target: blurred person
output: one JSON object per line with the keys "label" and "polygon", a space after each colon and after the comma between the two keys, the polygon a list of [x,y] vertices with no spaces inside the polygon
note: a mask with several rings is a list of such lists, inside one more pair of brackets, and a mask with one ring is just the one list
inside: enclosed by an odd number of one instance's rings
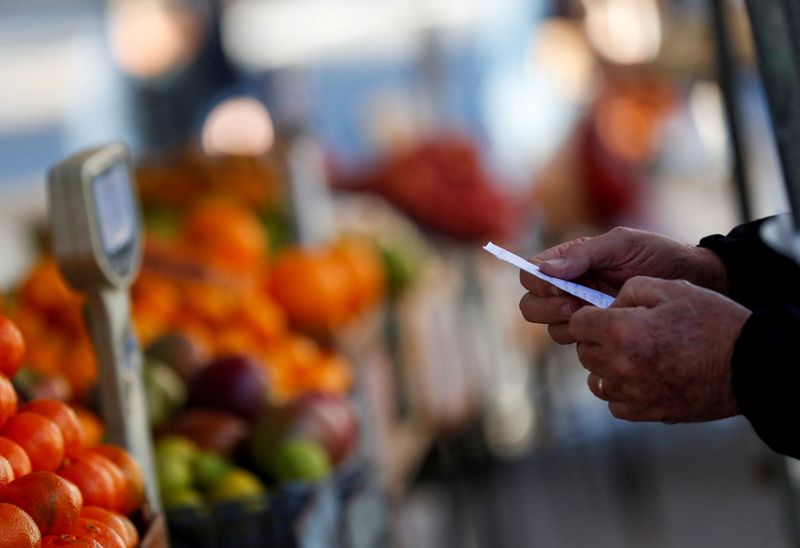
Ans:
{"label": "blurred person", "polygon": [[696,247],[654,233],[619,227],[597,237],[575,239],[543,251],[531,259],[549,276],[578,281],[617,297],[608,310],[591,306],[522,271],[521,283],[528,291],[519,302],[523,316],[530,322],[547,324],[550,336],[559,344],[576,344],[578,359],[589,372],[587,384],[595,396],[606,401],[613,416],[632,421],[692,422],[716,420],[744,414],[764,442],[777,452],[800,458],[800,441],[790,420],[800,415],[800,367],[797,343],[800,339],[800,265],[769,248],[758,236],[764,219],[738,226],[726,236],[707,236]]}

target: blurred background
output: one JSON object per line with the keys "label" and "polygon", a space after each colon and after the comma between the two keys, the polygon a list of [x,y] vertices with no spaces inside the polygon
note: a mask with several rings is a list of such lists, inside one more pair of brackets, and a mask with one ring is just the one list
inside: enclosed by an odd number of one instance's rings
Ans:
{"label": "blurred background", "polygon": [[[0,286],[29,343],[29,370],[61,379],[63,398],[90,403],[95,371],[85,335],[64,310],[76,305],[53,288],[59,283],[47,258],[45,181],[48,167],[77,150],[111,141],[123,141],[132,150],[148,236],[145,269],[134,290],[134,320],[144,348],[177,331],[201,342],[212,356],[238,351],[266,363],[272,401],[287,402],[319,390],[347,399],[360,411],[359,455],[376,479],[371,497],[341,505],[351,545],[491,547],[520,546],[740,547],[797,545],[788,464],[769,452],[742,418],[697,425],[634,424],[617,421],[589,391],[572,347],[556,347],[541,328],[522,321],[516,304],[523,293],[515,269],[496,262],[479,248],[491,239],[524,256],[575,236],[596,234],[619,224],[655,230],[694,244],[706,234],[725,233],[740,222],[787,210],[743,1],[564,0],[5,0],[0,7]],[[269,296],[244,303],[246,322],[219,319],[231,293],[241,300],[255,278]],[[346,253],[358,284],[344,289],[333,279],[330,254]],[[150,411],[155,430],[181,414],[180,389],[158,387],[167,393],[169,411]],[[345,291],[359,295],[357,307],[340,308]],[[235,281],[221,290],[207,272]],[[185,273],[200,265],[202,284]]]}

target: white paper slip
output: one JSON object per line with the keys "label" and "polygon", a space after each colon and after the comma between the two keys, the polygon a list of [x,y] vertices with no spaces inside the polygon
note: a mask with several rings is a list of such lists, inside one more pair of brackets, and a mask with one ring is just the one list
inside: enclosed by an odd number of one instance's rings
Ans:
{"label": "white paper slip", "polygon": [[601,308],[608,308],[614,300],[614,297],[591,288],[572,282],[547,275],[541,272],[537,266],[522,258],[490,242],[482,248],[501,260],[519,268],[557,287],[570,294]]}

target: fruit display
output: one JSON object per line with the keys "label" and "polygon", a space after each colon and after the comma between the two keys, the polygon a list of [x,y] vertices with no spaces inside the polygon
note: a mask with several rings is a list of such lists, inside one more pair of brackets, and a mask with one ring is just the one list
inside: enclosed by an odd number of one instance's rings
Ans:
{"label": "fruit display", "polygon": [[[381,301],[385,283],[384,264],[375,246],[365,238],[345,236],[320,249],[287,248],[271,256],[266,228],[252,209],[228,197],[203,198],[177,216],[171,232],[154,235],[147,240],[144,267],[132,289],[133,318],[138,337],[145,347],[157,342],[165,353],[180,354],[184,364],[176,369],[180,377],[191,373],[185,369],[231,354],[243,354],[261,367],[271,401],[285,401],[309,391],[320,391],[343,395],[351,389],[353,378],[350,364],[333,350],[319,345],[326,335],[361,315]],[[96,363],[82,319],[80,298],[65,285],[52,261],[47,258],[37,265],[19,287],[12,312],[27,340],[34,342],[25,362],[30,370],[46,377],[48,386],[36,385],[36,391],[59,390],[55,385],[64,379],[70,384],[64,399],[84,402],[96,379]],[[181,389],[156,366],[146,368],[145,381],[150,386],[174,385],[165,391],[175,395]],[[170,407],[169,402],[151,401],[151,407]]]}
{"label": "fruit display", "polygon": [[130,548],[139,545],[139,533],[132,520],[143,500],[144,478],[136,461],[123,449],[110,445],[98,445],[98,438],[90,420],[80,418],[73,408],[58,400],[44,399],[22,402],[9,379],[17,373],[26,353],[25,341],[17,327],[6,317],[0,317],[0,436],[0,547],[19,548],[49,546],[98,546],[102,548]]}
{"label": "fruit display", "polygon": [[478,149],[470,139],[452,135],[430,139],[408,149],[395,152],[367,174],[351,180],[345,178],[338,183],[339,188],[372,192],[384,197],[423,226],[461,240],[471,241],[504,238],[513,232],[517,215],[513,201],[499,190],[482,165]]}

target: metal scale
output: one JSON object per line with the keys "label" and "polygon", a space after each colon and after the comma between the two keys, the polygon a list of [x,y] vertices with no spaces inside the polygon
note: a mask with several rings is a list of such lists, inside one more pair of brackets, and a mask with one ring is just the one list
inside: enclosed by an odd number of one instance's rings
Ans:
{"label": "metal scale", "polygon": [[161,511],[155,480],[150,436],[141,373],[141,353],[131,326],[129,289],[138,274],[142,257],[142,242],[139,209],[131,184],[131,162],[126,148],[118,143],[104,147],[88,150],[66,159],[50,169],[48,185],[49,210],[53,250],[61,271],[70,285],[85,296],[84,313],[98,362],[101,405],[110,441],[129,450],[142,467],[145,477],[145,491],[144,518],[149,520]]}

